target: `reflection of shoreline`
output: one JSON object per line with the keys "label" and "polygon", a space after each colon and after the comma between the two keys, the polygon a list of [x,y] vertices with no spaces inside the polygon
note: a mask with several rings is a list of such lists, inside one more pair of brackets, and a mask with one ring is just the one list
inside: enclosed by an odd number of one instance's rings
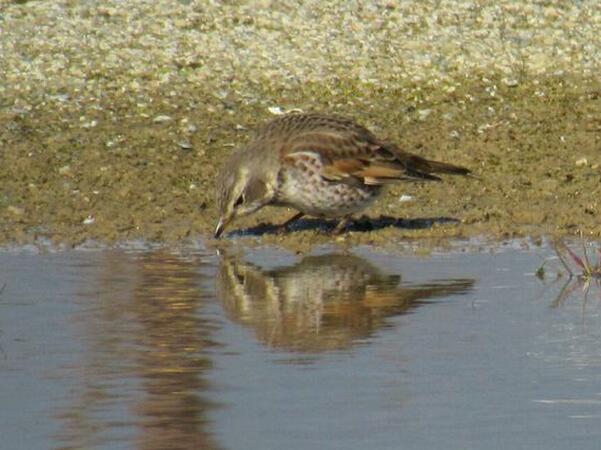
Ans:
{"label": "reflection of shoreline", "polygon": [[318,256],[307,256],[293,266],[266,270],[238,258],[225,255],[221,260],[218,281],[218,295],[231,319],[254,330],[259,341],[270,347],[303,352],[316,352],[348,348],[358,340],[366,338],[383,326],[386,318],[403,314],[433,298],[469,292],[475,280],[436,280],[424,285],[403,286],[399,275],[385,275],[366,260],[354,255],[331,254]]}
{"label": "reflection of shoreline", "polygon": [[201,286],[202,280],[197,264],[162,251],[131,258],[119,253],[109,253],[95,289],[99,292],[92,307],[87,307],[77,318],[76,331],[86,347],[86,359],[80,362],[80,383],[74,391],[70,404],[59,416],[64,425],[60,438],[63,443],[62,448],[82,448],[127,442],[126,447],[144,450],[205,448],[218,449],[208,429],[208,415],[214,406],[202,396],[208,387],[203,373],[212,367],[206,352],[213,344],[210,339],[213,325],[202,318],[199,313],[205,295]]}
{"label": "reflection of shoreline", "polygon": [[160,252],[144,255],[139,259],[141,272],[140,282],[134,292],[133,301],[141,332],[136,334],[139,351],[136,358],[139,378],[144,396],[135,408],[138,419],[138,448],[146,450],[206,448],[217,448],[206,430],[207,414],[212,405],[199,394],[207,389],[207,382],[202,377],[203,372],[211,368],[211,363],[205,353],[211,345],[210,336],[212,326],[198,315],[203,295],[199,287],[199,274],[196,266],[191,262]]}

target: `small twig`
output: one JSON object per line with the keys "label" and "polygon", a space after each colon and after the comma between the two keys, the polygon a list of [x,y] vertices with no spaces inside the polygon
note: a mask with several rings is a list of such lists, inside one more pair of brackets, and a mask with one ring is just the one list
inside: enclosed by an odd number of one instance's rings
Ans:
{"label": "small twig", "polygon": [[565,300],[569,297],[577,286],[577,283],[574,283],[571,276],[566,280],[560,292],[550,307],[555,308],[563,304]]}
{"label": "small twig", "polygon": [[565,247],[567,251],[572,258],[581,269],[586,270],[586,265],[580,257],[566,245]]}
{"label": "small twig", "polygon": [[585,323],[585,319],[586,307],[588,301],[588,297],[590,284],[589,285],[590,279],[587,279],[583,288],[584,292],[584,297],[582,307],[582,320],[583,324]]}
{"label": "small twig", "polygon": [[592,274],[593,270],[593,266],[592,266],[588,257],[586,246],[584,241],[582,237],[582,232],[581,234],[581,241],[583,249],[583,252],[586,263],[586,274],[590,276]]}

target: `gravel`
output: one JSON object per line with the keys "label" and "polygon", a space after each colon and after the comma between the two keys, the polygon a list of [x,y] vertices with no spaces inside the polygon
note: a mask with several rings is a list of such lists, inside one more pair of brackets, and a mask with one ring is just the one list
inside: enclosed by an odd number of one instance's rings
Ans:
{"label": "gravel", "polygon": [[94,1],[90,0],[46,1],[1,1],[0,6],[0,107],[27,109],[32,102],[60,103],[72,99],[100,98],[106,89],[134,97],[173,85],[185,84],[191,88],[211,91],[224,97],[233,88],[245,95],[253,96],[255,85],[286,86],[308,82],[319,82],[334,86],[339,79],[354,79],[369,89],[389,86],[404,80],[434,84],[441,83],[451,90],[466,76],[473,74],[496,74],[509,86],[546,75],[567,74],[589,77],[598,72],[601,64],[601,9],[597,0],[489,1],[442,0],[436,1],[252,1],[241,2],[195,1]]}

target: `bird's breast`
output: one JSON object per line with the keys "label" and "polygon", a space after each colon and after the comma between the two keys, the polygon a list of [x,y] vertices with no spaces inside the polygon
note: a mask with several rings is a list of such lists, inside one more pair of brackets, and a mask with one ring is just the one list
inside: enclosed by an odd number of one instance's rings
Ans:
{"label": "bird's breast", "polygon": [[381,191],[381,186],[370,186],[359,183],[332,182],[325,179],[320,174],[323,167],[322,161],[318,155],[313,156],[309,152],[301,158],[295,158],[283,162],[278,175],[277,188],[274,203],[281,205],[290,206],[308,215],[324,217],[339,217],[358,212],[370,205]]}

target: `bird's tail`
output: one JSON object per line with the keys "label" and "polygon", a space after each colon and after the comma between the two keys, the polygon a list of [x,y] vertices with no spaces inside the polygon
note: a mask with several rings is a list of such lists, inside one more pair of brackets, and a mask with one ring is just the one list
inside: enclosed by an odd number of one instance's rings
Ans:
{"label": "bird's tail", "polygon": [[424,159],[427,165],[428,173],[439,173],[455,175],[461,175],[463,176],[471,174],[470,170],[464,167],[442,162]]}
{"label": "bird's tail", "polygon": [[410,172],[414,172],[428,175],[433,173],[444,174],[468,176],[472,173],[470,170],[464,167],[439,161],[430,160],[420,156],[397,149],[396,150],[395,155],[397,160]]}
{"label": "bird's tail", "polygon": [[427,159],[418,155],[404,151],[393,144],[388,144],[384,145],[380,145],[375,151],[379,159],[391,162],[391,163],[401,165],[409,174],[426,179],[438,180],[438,176],[430,175],[435,173],[467,176],[471,176],[471,171],[466,168],[452,164]]}

